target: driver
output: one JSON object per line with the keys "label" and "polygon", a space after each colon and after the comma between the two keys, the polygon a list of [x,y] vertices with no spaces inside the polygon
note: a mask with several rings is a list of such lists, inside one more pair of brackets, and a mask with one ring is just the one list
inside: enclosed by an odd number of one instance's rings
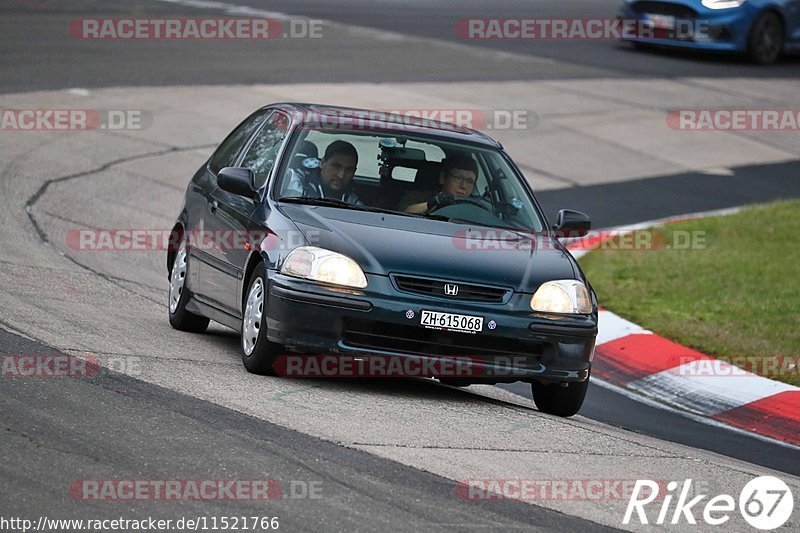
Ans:
{"label": "driver", "polygon": [[352,190],[354,177],[358,161],[358,154],[355,148],[351,143],[340,140],[336,140],[329,144],[321,161],[318,169],[312,169],[304,180],[298,173],[294,173],[285,193],[286,196],[317,198],[330,198],[358,205],[365,205]]}
{"label": "driver", "polygon": [[471,196],[476,183],[478,170],[475,160],[467,154],[457,154],[446,158],[443,164],[443,169],[438,180],[441,186],[440,192],[427,201],[411,205],[406,208],[406,212],[418,214],[426,214],[451,204],[459,197]]}

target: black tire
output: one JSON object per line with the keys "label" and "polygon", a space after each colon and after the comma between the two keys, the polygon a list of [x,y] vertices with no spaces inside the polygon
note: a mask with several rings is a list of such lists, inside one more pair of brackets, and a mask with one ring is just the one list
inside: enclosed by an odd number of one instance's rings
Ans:
{"label": "black tire", "polygon": [[748,55],[754,62],[762,65],[774,63],[780,56],[783,50],[785,35],[782,21],[779,15],[772,11],[768,11],[759,15],[753,24],[748,37]]}
{"label": "black tire", "polygon": [[[285,349],[282,345],[269,341],[267,337],[266,314],[267,300],[266,296],[267,286],[264,264],[259,264],[251,274],[243,300],[243,314],[241,332],[241,338],[242,360],[245,368],[251,373],[263,375],[275,375],[273,364],[277,357],[285,353]],[[260,317],[255,327],[258,332],[251,353],[247,354],[246,339],[246,321],[248,317],[247,308],[251,292],[258,282],[260,284],[261,296],[260,311]],[[252,344],[252,335],[249,340]]]}
{"label": "black tire", "polygon": [[571,382],[564,388],[561,383],[555,383],[545,384],[537,382],[531,383],[533,399],[538,409],[543,412],[554,415],[564,417],[569,417],[578,413],[583,404],[589,383],[589,377],[584,382]]}
{"label": "black tire", "polygon": [[[168,307],[168,312],[170,325],[177,330],[195,333],[202,333],[206,331],[210,320],[206,317],[189,312],[185,307],[191,296],[190,291],[185,286],[185,276],[188,271],[188,265],[189,257],[185,253],[185,241],[176,253],[170,272],[170,287]],[[177,304],[173,310],[172,305],[172,281],[173,273],[180,276],[181,286],[177,300]],[[178,262],[184,260],[186,265],[181,276]],[[184,254],[181,260],[181,254],[182,250]]]}

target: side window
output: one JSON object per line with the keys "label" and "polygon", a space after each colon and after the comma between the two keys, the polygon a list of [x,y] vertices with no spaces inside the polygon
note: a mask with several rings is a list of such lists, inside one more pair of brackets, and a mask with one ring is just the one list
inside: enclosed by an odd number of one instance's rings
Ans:
{"label": "side window", "polygon": [[278,111],[270,116],[266,123],[257,134],[239,166],[251,169],[254,173],[254,184],[257,189],[264,185],[275,162],[276,154],[286,134],[289,119]]}
{"label": "side window", "polygon": [[259,110],[246,119],[229,134],[216,150],[212,156],[209,163],[209,168],[215,175],[223,168],[233,164],[242,147],[247,141],[258,126],[262,124],[265,118],[269,114],[269,110]]}

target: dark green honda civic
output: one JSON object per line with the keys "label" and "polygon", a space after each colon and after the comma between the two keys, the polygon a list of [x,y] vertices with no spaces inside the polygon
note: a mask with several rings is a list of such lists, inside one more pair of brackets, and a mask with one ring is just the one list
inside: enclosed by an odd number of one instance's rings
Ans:
{"label": "dark green honda civic", "polygon": [[568,417],[579,411],[587,391],[597,331],[597,299],[583,272],[559,239],[585,235],[590,228],[589,217],[577,211],[561,210],[554,225],[548,223],[527,180],[496,141],[477,131],[444,123],[374,111],[284,102],[259,109],[233,130],[192,178],[174,228],[167,258],[170,324],[178,330],[203,332],[211,319],[241,332],[242,359],[248,371],[261,374],[355,376],[401,374],[435,378],[449,385],[529,381],[539,410]]}

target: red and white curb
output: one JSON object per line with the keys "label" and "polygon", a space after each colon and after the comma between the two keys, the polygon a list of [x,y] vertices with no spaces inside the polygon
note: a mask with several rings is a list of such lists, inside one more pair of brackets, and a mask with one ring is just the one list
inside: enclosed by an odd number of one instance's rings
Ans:
{"label": "red and white curb", "polygon": [[[605,309],[599,310],[599,330],[591,375],[689,412],[757,435],[800,446],[800,388],[762,377],[673,342],[641,327]],[[577,257],[591,250],[600,240],[604,241],[618,234],[678,220],[666,219],[602,232],[568,244],[568,248]],[[732,213],[734,209],[679,218],[680,220]]]}
{"label": "red and white curb", "polygon": [[644,329],[606,310],[599,310],[599,331],[591,375],[657,399],[669,404],[741,429],[795,445],[800,445],[800,388],[756,375],[678,344]]}

